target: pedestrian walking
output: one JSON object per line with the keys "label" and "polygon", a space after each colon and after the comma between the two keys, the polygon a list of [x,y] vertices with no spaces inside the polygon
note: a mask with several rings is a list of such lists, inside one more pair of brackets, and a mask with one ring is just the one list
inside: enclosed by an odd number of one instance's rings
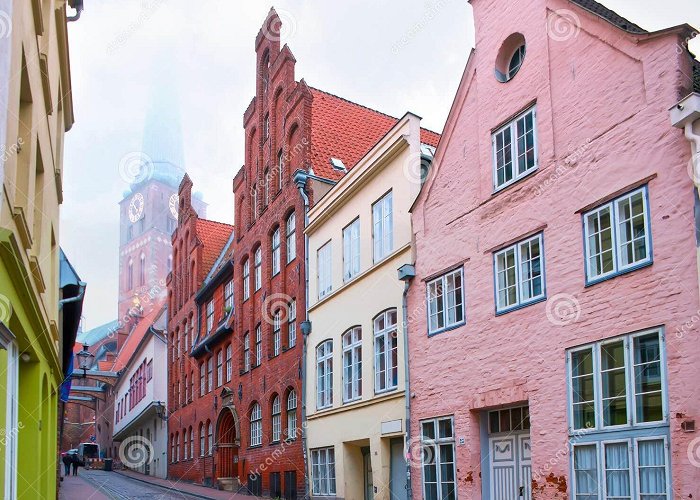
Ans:
{"label": "pedestrian walking", "polygon": [[77,454],[73,454],[71,462],[72,464],[72,475],[77,477],[78,473],[78,467],[80,464],[80,460]]}
{"label": "pedestrian walking", "polygon": [[70,475],[70,469],[72,461],[71,456],[70,454],[66,453],[64,454],[63,455],[62,460],[64,467],[64,477]]}

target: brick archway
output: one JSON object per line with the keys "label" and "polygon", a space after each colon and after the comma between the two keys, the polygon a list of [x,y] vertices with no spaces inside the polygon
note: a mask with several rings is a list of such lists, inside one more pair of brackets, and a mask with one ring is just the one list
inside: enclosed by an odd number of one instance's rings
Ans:
{"label": "brick archway", "polygon": [[238,477],[238,449],[240,445],[240,436],[239,419],[234,406],[224,406],[218,416],[216,427],[216,480],[225,482]]}

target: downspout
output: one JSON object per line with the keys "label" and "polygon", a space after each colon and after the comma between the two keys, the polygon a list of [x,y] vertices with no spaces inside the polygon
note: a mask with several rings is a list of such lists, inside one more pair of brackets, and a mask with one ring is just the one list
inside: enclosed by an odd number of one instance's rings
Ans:
{"label": "downspout", "polygon": [[83,6],[83,0],[77,0],[73,3],[72,7],[76,10],[76,14],[72,16],[66,16],[66,21],[69,22],[74,22],[79,20],[84,7]]}
{"label": "downspout", "polygon": [[59,300],[58,305],[60,311],[65,304],[67,304],[81,301],[84,296],[87,284],[88,283],[80,281],[79,284],[79,294],[74,297]]}
{"label": "downspout", "polygon": [[[398,273],[399,280],[404,281],[404,289],[402,297],[402,311],[404,350],[405,402],[405,446],[406,454],[410,453],[411,447],[411,399],[409,369],[409,345],[408,322],[408,294],[410,287],[411,281],[415,276],[415,267],[409,264],[405,264],[399,268]],[[407,481],[406,486],[407,500],[412,500],[411,459],[406,460],[406,477]]]}
{"label": "downspout", "polygon": [[[306,397],[306,391],[307,371],[306,367],[307,347],[307,338],[311,331],[311,324],[308,318],[309,296],[309,271],[308,266],[309,244],[308,237],[304,231],[304,263],[305,295],[304,320],[301,324],[301,330],[303,339],[302,346],[302,363],[301,367],[302,377],[301,406],[301,436],[303,457],[305,470],[309,471],[307,448]],[[302,170],[297,170],[293,178],[304,204],[304,230],[308,226],[309,197],[306,190],[308,178],[308,174]],[[307,473],[304,478],[305,482],[305,489],[304,498],[309,498],[309,479]]]}
{"label": "downspout", "polygon": [[690,121],[684,125],[684,131],[686,139],[691,143],[691,160],[693,167],[693,180],[700,180],[700,135],[694,133],[693,128],[694,122]]}

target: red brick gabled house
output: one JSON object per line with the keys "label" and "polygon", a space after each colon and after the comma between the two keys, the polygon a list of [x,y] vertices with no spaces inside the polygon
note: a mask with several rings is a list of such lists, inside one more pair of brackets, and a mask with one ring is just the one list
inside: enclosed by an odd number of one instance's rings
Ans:
{"label": "red brick gabled house", "polygon": [[214,382],[206,379],[213,373],[202,372],[200,367],[211,367],[215,361],[211,353],[205,352],[196,357],[191,355],[198,341],[198,326],[200,322],[195,297],[210,270],[214,265],[233,234],[233,226],[199,218],[192,206],[192,181],[186,175],[179,188],[179,216],[178,225],[172,237],[173,253],[172,270],[168,278],[168,395],[168,477],[206,484],[212,484],[214,463],[212,430],[217,413],[215,399]]}

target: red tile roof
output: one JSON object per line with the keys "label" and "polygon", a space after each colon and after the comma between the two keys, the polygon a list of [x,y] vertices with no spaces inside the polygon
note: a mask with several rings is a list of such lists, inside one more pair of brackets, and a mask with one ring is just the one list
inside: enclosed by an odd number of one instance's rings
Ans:
{"label": "red tile roof", "polygon": [[197,235],[203,246],[201,273],[203,279],[217,260],[234,229],[232,225],[204,219],[198,219],[196,226]]}
{"label": "red tile roof", "polygon": [[[340,159],[348,170],[354,167],[367,152],[398,122],[396,118],[329,93],[310,87],[313,98],[312,103],[312,117],[311,158],[314,174],[326,178],[336,180],[343,176],[343,173],[333,168],[330,163],[331,158]],[[421,141],[436,147],[440,137],[437,133],[422,129]]]}
{"label": "red tile roof", "polygon": [[148,330],[163,311],[162,306],[156,306],[148,315],[140,319],[129,335],[115,359],[112,369],[112,371],[118,371],[124,368],[128,363]]}

